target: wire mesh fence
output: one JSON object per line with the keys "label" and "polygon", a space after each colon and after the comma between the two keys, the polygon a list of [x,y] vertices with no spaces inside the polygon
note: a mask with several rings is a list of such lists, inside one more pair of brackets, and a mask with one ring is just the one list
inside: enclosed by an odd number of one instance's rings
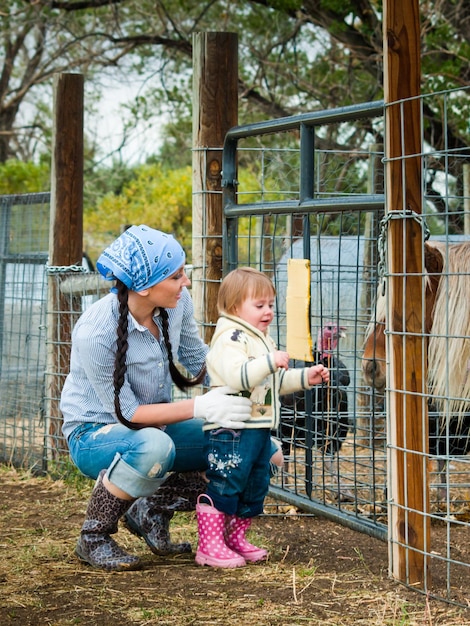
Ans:
{"label": "wire mesh fence", "polygon": [[[303,132],[292,129],[240,138],[236,151],[238,175],[235,209],[229,208],[224,249],[231,264],[253,266],[269,274],[276,287],[275,320],[270,331],[281,350],[286,348],[288,334],[286,300],[289,259],[309,258],[311,273],[310,327],[314,349],[311,361],[322,360],[332,371],[329,388],[282,398],[282,421],[277,433],[285,453],[285,465],[272,482],[271,494],[279,504],[271,510],[284,513],[289,508],[322,515],[392,543],[390,531],[396,505],[390,492],[390,393],[396,391],[387,382],[377,385],[380,366],[387,373],[389,361],[386,350],[391,331],[377,294],[388,293],[387,250],[379,244],[383,239],[384,149],[375,139],[383,130],[383,119],[379,115],[365,123],[352,120],[317,125],[314,151],[306,156],[301,145]],[[49,195],[2,199],[0,277],[3,296],[0,306],[1,388],[0,460],[41,470],[67,471],[68,453],[60,429],[59,396],[68,367],[71,329],[81,311],[110,288],[93,272],[72,272],[62,268],[47,268]],[[468,178],[468,146],[451,147],[443,141],[436,150],[423,142],[423,220],[443,260],[438,270],[426,268],[421,277],[424,295],[430,275],[437,276],[444,297],[445,320],[440,328],[423,328],[420,339],[427,348],[433,337],[442,337],[446,352],[441,362],[444,381],[439,403],[423,388],[429,410],[406,419],[427,421],[423,431],[429,434],[429,452],[421,453],[428,497],[422,512],[430,521],[431,533],[423,551],[430,572],[422,590],[436,597],[466,605],[470,563],[466,538],[470,518],[467,444],[468,430],[462,429],[456,438],[453,419],[441,420],[451,397],[466,395],[452,386],[456,372],[467,373],[470,356],[458,346],[470,344],[470,329],[461,323],[457,330],[452,325],[457,310],[450,292],[458,291],[462,305],[470,300],[459,291],[470,271],[462,248],[459,267],[449,264],[453,244],[467,241],[470,231],[470,198]],[[463,104],[459,94],[443,93],[422,98],[423,110],[430,106],[442,112],[442,125],[450,125],[449,111]],[[364,359],[364,339],[381,321],[385,330],[382,353],[376,334],[372,345],[373,377],[368,377]],[[363,149],[328,148],[346,137],[353,127],[362,129]],[[204,266],[201,277],[193,282],[193,292],[206,289]],[[459,321],[466,322],[467,308],[458,308]],[[461,361],[454,367],[449,355],[459,352]],[[401,338],[405,350],[409,339],[405,332]],[[466,425],[467,408],[458,421]],[[409,549],[408,536],[402,547]]]}
{"label": "wire mesh fence", "polygon": [[[418,220],[422,233],[420,257],[424,271],[418,276],[423,303],[423,327],[407,332],[410,320],[405,297],[399,321],[392,324],[380,302],[382,289],[386,298],[393,275],[388,268],[387,223],[380,209],[358,208],[356,198],[382,191],[384,154],[371,135],[369,148],[355,152],[335,154],[317,148],[307,170],[302,161],[302,122],[296,135],[290,129],[275,133],[275,146],[289,145],[285,159],[265,141],[266,129],[235,128],[239,172],[236,187],[237,204],[227,210],[228,254],[231,265],[252,265],[271,275],[278,293],[273,331],[281,349],[286,347],[286,321],[287,263],[289,258],[311,259],[311,324],[313,339],[319,340],[327,327],[346,327],[346,336],[322,358],[329,359],[333,380],[325,397],[312,394],[283,400],[283,422],[279,431],[286,456],[286,467],[273,483],[273,494],[302,509],[321,514],[389,541],[392,563],[400,549],[405,553],[402,580],[414,588],[413,573],[415,554],[423,558],[425,574],[421,592],[465,605],[469,604],[462,580],[469,576],[469,555],[465,542],[469,516],[468,467],[469,460],[468,397],[469,340],[466,242],[453,253],[456,242],[469,240],[469,143],[460,143],[444,132],[439,141],[429,144],[427,112],[440,111],[443,129],[457,124],[453,114],[459,106],[468,137],[468,89],[421,97],[423,153],[398,157],[406,174],[408,160],[417,157],[422,165],[422,215],[415,216],[406,205],[395,207],[406,237],[408,220]],[[390,382],[390,351],[399,340],[405,369],[408,365],[406,356],[415,340],[422,344],[423,362],[413,364],[423,383],[416,394],[423,398],[423,410],[404,412],[403,445],[392,436],[397,426],[391,400],[401,402],[412,394]],[[263,175],[258,176],[257,188],[242,169],[256,160]],[[336,132],[316,128],[316,137],[339,137],[349,129],[339,121]],[[415,516],[423,518],[430,535],[416,537]],[[428,301],[429,283],[439,290],[438,311]],[[421,422],[422,444],[410,438],[411,423]],[[373,329],[372,354],[364,361],[364,338]],[[404,266],[412,265],[405,239],[398,245]],[[420,475],[409,474],[408,465],[418,455],[421,461]],[[403,483],[396,484],[396,467],[389,459],[400,458]],[[436,246],[441,250],[441,263],[427,264]],[[426,379],[427,358],[437,354],[430,362],[431,376],[437,372],[437,377]],[[417,510],[414,492],[422,489],[424,497]],[[433,322],[440,310],[445,311],[439,327]],[[381,324],[384,331],[382,347],[376,331]],[[401,116],[403,138],[405,108],[400,102]],[[340,385],[347,369],[350,383]],[[353,208],[341,206],[346,195]],[[376,120],[369,128],[380,128],[381,120]],[[408,277],[405,272],[401,276],[406,287]],[[385,372],[379,385],[379,369]],[[291,145],[298,142],[297,156]],[[465,407],[456,414],[455,405]],[[427,327],[427,317],[434,318]]]}
{"label": "wire mesh fence", "polygon": [[46,344],[46,313],[44,268],[47,258],[48,223],[49,219],[49,194],[30,194],[25,196],[5,196],[1,197],[0,230],[0,348],[0,379],[1,383],[0,406],[0,457],[2,461],[29,466],[42,466],[44,440],[43,435],[42,399],[44,384]]}

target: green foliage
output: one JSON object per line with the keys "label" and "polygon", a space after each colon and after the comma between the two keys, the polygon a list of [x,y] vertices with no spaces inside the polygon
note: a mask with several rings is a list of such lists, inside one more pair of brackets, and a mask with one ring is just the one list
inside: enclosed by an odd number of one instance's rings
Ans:
{"label": "green foliage", "polygon": [[162,145],[155,157],[148,158],[148,163],[159,162],[165,167],[169,169],[177,169],[187,167],[192,165],[192,120],[189,111],[186,115],[184,114],[175,121],[170,121],[162,127],[162,133],[164,140]]}
{"label": "green foliage", "polygon": [[[192,41],[195,32],[236,32],[238,41],[240,91],[239,124],[321,109],[329,109],[382,98],[383,92],[382,0],[320,0],[311,3],[304,0],[246,0],[237,3],[226,0],[172,0],[170,12],[168,3],[149,0],[101,3],[99,8],[79,9],[69,2],[66,10],[10,0],[4,3],[1,26],[4,86],[0,99],[0,162],[6,162],[11,155],[24,162],[46,160],[51,147],[52,132],[51,97],[53,73],[81,72],[85,75],[87,113],[97,106],[99,95],[105,93],[108,84],[139,82],[139,91],[122,109],[122,143],[116,150],[121,166],[114,162],[108,172],[95,163],[104,156],[99,139],[86,127],[85,205],[94,230],[87,232],[90,241],[100,236],[94,220],[99,213],[107,219],[108,212],[121,220],[107,225],[102,235],[119,232],[121,225],[128,222],[128,215],[156,201],[144,201],[140,207],[126,196],[126,205],[115,208],[105,204],[129,189],[137,174],[121,162],[126,143],[146,126],[146,138],[155,138],[155,150],[147,165],[158,164],[177,171],[191,166],[192,83]],[[464,2],[420,3],[421,57],[423,93],[468,87],[468,60],[470,51]],[[362,150],[371,140],[381,144],[383,128],[372,128],[366,133],[359,123],[351,122],[348,129],[331,127],[322,138],[325,149]],[[448,145],[468,145],[468,92],[456,95],[444,111]],[[10,171],[2,180],[6,192],[46,189],[33,171],[30,176]],[[432,147],[440,148],[442,111],[431,106],[432,114],[424,121],[425,141]],[[358,176],[352,167],[346,177]],[[141,161],[148,158],[142,149]],[[185,232],[187,221],[180,227]]]}
{"label": "green foliage", "polygon": [[64,456],[57,461],[49,461],[47,475],[53,480],[62,480],[67,486],[72,487],[79,493],[88,492],[92,483],[91,479],[82,474],[72,462],[68,456]]}
{"label": "green foliage", "polygon": [[[246,0],[237,4],[226,0],[172,0],[170,13],[165,3],[131,0],[116,4],[110,0],[97,8],[84,9],[38,8],[38,4],[5,2],[0,31],[3,35],[5,64],[7,81],[0,102],[0,127],[8,131],[14,122],[18,105],[27,100],[33,115],[27,131],[31,137],[17,141],[16,154],[36,151],[50,148],[50,92],[53,73],[68,71],[84,72],[88,91],[93,93],[92,105],[96,106],[96,94],[110,82],[141,77],[142,87],[126,108],[123,142],[133,133],[138,121],[148,123],[149,132],[156,135],[160,132],[158,117],[162,115],[169,121],[166,149],[172,147],[171,137],[179,137],[170,156],[181,154],[188,164],[186,151],[177,151],[184,137],[179,132],[180,120],[186,125],[191,113],[192,37],[196,31],[236,32],[239,39],[239,74],[245,88],[240,104],[240,124],[279,115],[350,104],[382,97],[382,4],[380,0],[368,0],[358,3],[347,0],[323,0],[312,3],[301,0]],[[470,42],[463,26],[465,13],[459,4],[453,3],[421,3],[423,86],[427,87],[450,88],[468,84],[468,54]],[[14,133],[2,136],[12,152]],[[0,140],[0,160],[4,159]]]}
{"label": "green foliage", "polygon": [[286,11],[287,12],[296,11],[301,9],[302,5],[302,0],[268,0],[266,4],[270,7],[282,12]]}
{"label": "green foliage", "polygon": [[8,160],[0,165],[0,194],[15,194],[45,192],[50,190],[50,168],[48,164],[44,163],[37,164],[30,162],[24,162],[16,160]]}
{"label": "green foliage", "polygon": [[136,178],[136,169],[117,161],[108,166],[102,166],[94,168],[90,165],[85,169],[84,182],[84,203],[85,211],[94,211],[103,197],[109,194],[114,195],[119,195],[123,190],[132,180]]}
{"label": "green foliage", "polygon": [[146,164],[135,169],[135,177],[124,185],[120,194],[109,193],[102,198],[94,210],[86,210],[84,220],[85,246],[93,261],[107,244],[118,235],[126,225],[144,223],[150,226],[173,234],[185,247],[189,263],[191,255],[192,191],[192,173],[190,167],[173,170],[167,170],[158,164]]}

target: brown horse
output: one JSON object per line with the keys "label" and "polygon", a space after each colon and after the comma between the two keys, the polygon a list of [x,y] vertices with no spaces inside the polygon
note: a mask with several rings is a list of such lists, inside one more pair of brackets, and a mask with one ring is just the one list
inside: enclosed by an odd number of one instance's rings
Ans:
{"label": "brown horse", "polygon": [[[384,295],[379,288],[375,306],[375,312],[366,330],[362,360],[362,371],[365,384],[375,388],[380,393],[384,392],[386,381],[386,349],[385,326],[386,302]],[[443,248],[442,244],[426,243],[424,253],[424,262],[426,271],[425,282],[425,333],[429,338],[433,324],[433,316],[438,289],[444,263],[444,259],[441,250]]]}
{"label": "brown horse", "polygon": [[[427,346],[428,368],[428,379],[429,453],[443,457],[449,455],[466,455],[470,449],[470,242],[451,244],[447,247],[443,243],[429,242],[425,244],[425,310],[424,335]],[[377,298],[374,317],[366,331],[362,364],[364,382],[383,394],[386,383],[385,298],[381,292]],[[441,470],[446,462],[441,460],[439,466]]]}

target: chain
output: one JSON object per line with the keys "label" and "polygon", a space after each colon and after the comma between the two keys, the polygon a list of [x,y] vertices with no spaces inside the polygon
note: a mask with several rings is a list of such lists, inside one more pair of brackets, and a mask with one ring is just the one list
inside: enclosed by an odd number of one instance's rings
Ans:
{"label": "chain", "polygon": [[385,281],[387,242],[387,232],[389,222],[394,219],[399,219],[410,218],[417,222],[422,228],[425,242],[430,238],[430,231],[423,215],[415,212],[410,209],[406,209],[405,211],[390,211],[383,217],[380,223],[380,231],[378,239],[378,253],[379,257],[378,266],[378,275],[379,279],[383,279],[383,295],[385,292]]}
{"label": "chain", "polygon": [[87,268],[79,265],[61,266],[51,266],[46,264],[46,273],[51,274],[71,272],[88,272]]}

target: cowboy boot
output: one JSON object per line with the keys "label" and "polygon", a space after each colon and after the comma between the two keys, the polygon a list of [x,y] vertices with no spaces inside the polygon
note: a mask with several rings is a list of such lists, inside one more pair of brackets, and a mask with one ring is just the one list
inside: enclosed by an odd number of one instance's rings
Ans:
{"label": "cowboy boot", "polygon": [[177,554],[191,552],[191,546],[190,542],[175,543],[171,542],[169,526],[175,511],[193,511],[196,506],[197,497],[205,490],[206,483],[199,472],[188,472],[186,473],[174,473],[163,483],[155,494],[144,498],[140,498],[130,507],[124,518],[125,523],[130,531],[144,539],[154,554],[161,555]]}
{"label": "cowboy boot", "polygon": [[189,542],[175,543],[171,542],[169,528],[174,512],[168,512],[156,513],[152,506],[152,496],[138,499],[127,512],[125,516],[125,523],[128,529],[136,535],[143,538],[154,554],[162,556],[172,554],[191,552],[191,545]]}
{"label": "cowboy boot", "polygon": [[243,557],[247,561],[256,562],[267,559],[268,553],[265,549],[259,548],[248,542],[245,535],[251,525],[251,518],[241,518],[234,515],[232,516],[226,516],[225,523],[225,542],[228,547]]}
{"label": "cowboy boot", "polygon": [[198,545],[195,560],[198,565],[208,565],[213,567],[230,568],[234,568],[244,566],[246,562],[244,558],[229,548],[225,543],[224,536],[225,518],[225,514],[214,507],[211,498],[204,494],[203,496],[209,500],[210,505],[201,503],[199,498],[196,506],[196,510],[198,529]]}
{"label": "cowboy boot", "polygon": [[140,560],[124,551],[110,536],[117,532],[119,519],[131,505],[133,501],[123,500],[113,495],[104,487],[103,480],[105,469],[99,475],[93,490],[87,509],[86,516],[76,548],[76,554],[83,561],[99,569],[118,571],[139,569],[140,565]]}

